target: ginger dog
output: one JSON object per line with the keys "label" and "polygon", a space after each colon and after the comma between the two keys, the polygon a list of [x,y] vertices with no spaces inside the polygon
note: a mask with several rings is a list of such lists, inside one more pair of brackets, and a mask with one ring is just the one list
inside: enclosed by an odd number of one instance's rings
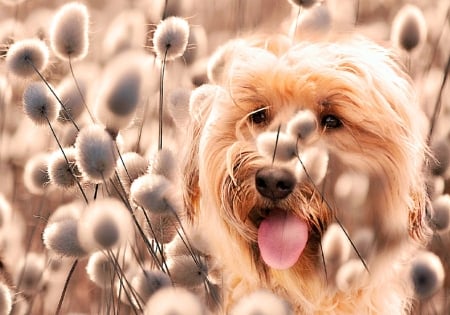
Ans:
{"label": "ginger dog", "polygon": [[[412,300],[412,291],[407,279],[407,260],[427,237],[426,228],[423,220],[426,201],[423,167],[427,154],[425,139],[427,122],[416,101],[410,80],[388,50],[363,38],[354,37],[332,41],[299,43],[291,46],[286,40],[251,41],[235,40],[221,48],[212,61],[209,74],[212,84],[199,87],[191,96],[187,154],[184,165],[184,198],[188,218],[206,235],[213,254],[224,266],[224,312],[228,313],[239,298],[260,288],[270,290],[290,303],[295,314],[406,314]],[[336,222],[346,234],[348,244],[361,267],[345,289],[336,285],[329,276],[321,242],[328,225]],[[334,190],[339,176],[349,171],[367,176],[369,182],[367,195],[356,211],[349,213],[334,200]],[[368,254],[363,256],[352,240],[352,233],[359,227],[370,228],[374,235]]]}

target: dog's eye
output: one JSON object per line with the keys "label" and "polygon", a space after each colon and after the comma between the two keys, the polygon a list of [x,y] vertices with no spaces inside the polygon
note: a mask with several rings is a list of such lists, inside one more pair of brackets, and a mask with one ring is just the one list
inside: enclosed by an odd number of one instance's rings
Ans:
{"label": "dog's eye", "polygon": [[326,128],[329,129],[334,129],[338,128],[342,126],[342,123],[340,119],[333,115],[326,115],[322,117],[321,121],[321,125]]}
{"label": "dog's eye", "polygon": [[251,114],[249,117],[250,121],[254,124],[261,124],[266,122],[268,117],[267,116],[267,110],[265,109],[259,109]]}

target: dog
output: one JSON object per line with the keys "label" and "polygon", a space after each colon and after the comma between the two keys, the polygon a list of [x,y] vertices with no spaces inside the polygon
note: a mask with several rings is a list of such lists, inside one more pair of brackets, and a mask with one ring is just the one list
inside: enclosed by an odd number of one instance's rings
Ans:
{"label": "dog", "polygon": [[[266,39],[237,39],[221,47],[211,60],[208,72],[211,83],[196,89],[191,95],[183,167],[183,194],[187,218],[206,236],[212,254],[223,264],[223,312],[228,313],[240,298],[259,289],[270,290],[288,302],[295,314],[407,314],[413,299],[412,288],[408,281],[407,260],[426,242],[428,235],[425,219],[426,194],[424,168],[428,155],[426,140],[427,120],[417,102],[411,81],[391,50],[359,36],[353,36],[292,44],[290,40],[279,35]],[[338,223],[345,235],[352,252],[361,265],[347,288],[337,287],[327,274],[327,265],[324,258],[322,239],[331,223]],[[367,195],[355,211],[348,213],[335,199],[335,188],[341,175],[347,172],[362,174],[369,180]],[[368,227],[373,233],[369,254],[361,256],[351,234],[360,226]],[[301,113],[309,113],[310,121],[303,126],[294,119]],[[321,154],[311,155],[309,170],[302,156],[314,149]],[[326,171],[314,180],[315,163]]]}

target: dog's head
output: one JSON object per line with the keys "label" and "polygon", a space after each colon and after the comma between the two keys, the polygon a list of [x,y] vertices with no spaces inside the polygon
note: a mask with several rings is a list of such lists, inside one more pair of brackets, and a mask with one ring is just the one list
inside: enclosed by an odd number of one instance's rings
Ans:
{"label": "dog's head", "polygon": [[[302,43],[283,49],[271,43],[267,45],[253,45],[239,40],[224,47],[216,58],[212,73],[214,84],[201,87],[192,94],[190,108],[192,122],[189,137],[192,141],[188,147],[185,168],[185,202],[189,218],[194,221],[207,213],[206,217],[220,220],[225,231],[238,248],[249,253],[254,264],[262,270],[298,268],[312,271],[320,260],[320,240],[328,225],[342,214],[347,220],[345,228],[351,230],[353,225],[369,225],[376,233],[375,245],[381,249],[410,238],[421,240],[423,236],[423,210],[426,200],[422,170],[426,151],[424,139],[426,120],[417,105],[410,81],[387,50],[364,39],[354,38],[334,42],[314,43]],[[369,192],[365,202],[360,207],[357,222],[350,222],[345,214],[346,209],[337,209],[333,191],[339,176],[348,171],[364,174],[369,180]]]}

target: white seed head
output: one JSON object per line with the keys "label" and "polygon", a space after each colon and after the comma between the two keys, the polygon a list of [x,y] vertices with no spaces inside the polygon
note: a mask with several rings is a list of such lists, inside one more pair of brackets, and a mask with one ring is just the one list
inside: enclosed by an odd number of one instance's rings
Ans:
{"label": "white seed head", "polygon": [[347,260],[350,256],[351,250],[351,246],[350,241],[340,226],[336,223],[331,223],[328,227],[322,238],[322,249],[325,262],[327,266],[332,265],[338,267]]}
{"label": "white seed head", "polygon": [[77,2],[71,2],[60,7],[53,18],[50,30],[50,41],[51,47],[57,57],[63,60],[76,60],[83,59],[88,53],[89,40],[88,36],[89,26],[89,17],[87,8],[84,4]]}
{"label": "white seed head", "polygon": [[206,315],[206,310],[196,295],[186,289],[179,287],[167,287],[161,289],[154,293],[147,303],[144,310],[144,315]]}
{"label": "white seed head", "polygon": [[338,203],[347,208],[352,209],[356,209],[362,205],[366,201],[369,189],[370,180],[366,174],[351,172],[346,172],[341,174],[336,182],[334,189],[334,195]]}
{"label": "white seed head", "polygon": [[157,151],[150,160],[149,173],[151,174],[155,174],[163,176],[175,183],[177,176],[177,169],[176,160],[174,154],[172,150],[168,148],[164,148]]}
{"label": "white seed head", "polygon": [[278,314],[279,315],[294,315],[288,303],[277,296],[271,292],[264,290],[258,290],[240,299],[232,308],[230,315],[247,315],[251,314],[266,315]]}
{"label": "white seed head", "polygon": [[130,125],[134,119],[136,110],[141,98],[141,88],[143,79],[141,65],[136,62],[130,61],[130,63],[121,65],[113,70],[107,69],[105,77],[101,86],[94,110],[95,117],[106,127],[106,129],[116,135],[120,130],[124,129]]}
{"label": "white seed head", "polygon": [[98,251],[93,253],[89,257],[88,262],[86,266],[86,269],[89,279],[97,285],[98,287],[106,289],[107,288],[111,288],[114,282],[115,270],[114,263],[102,252]]}
{"label": "white seed head", "polygon": [[308,110],[304,110],[299,112],[288,122],[287,127],[287,133],[294,137],[294,138],[299,140],[303,144],[309,143],[312,139],[318,128],[318,123],[315,115],[312,111]]}
{"label": "white seed head", "polygon": [[148,215],[150,225],[149,227],[148,222],[144,222],[144,229],[149,238],[154,240],[161,244],[165,244],[170,243],[174,239],[177,234],[178,229],[179,225],[177,220],[175,216],[171,214],[164,214],[162,215],[150,213]]}
{"label": "white seed head", "polygon": [[84,113],[85,109],[82,96],[86,95],[87,90],[86,81],[81,78],[77,78],[78,87],[80,88],[80,92],[72,77],[67,77],[59,83],[57,87],[56,92],[62,102],[63,102],[65,110],[60,110],[59,117],[59,121],[63,122],[67,122],[71,119],[76,120]]}
{"label": "white seed head", "polygon": [[426,21],[422,12],[417,6],[410,4],[405,4],[400,10],[395,17],[393,21],[391,35],[391,40],[395,46],[399,47],[409,52],[410,52],[421,46],[425,42],[427,35],[427,26]]}
{"label": "white seed head", "polygon": [[189,24],[185,19],[178,17],[171,16],[159,23],[153,35],[153,47],[159,59],[164,60],[172,60],[182,56],[186,49],[189,35]]}
{"label": "white seed head", "polygon": [[109,133],[104,130],[100,125],[90,125],[80,130],[76,140],[75,147],[77,150],[76,159],[77,165],[84,178],[95,184],[102,183],[113,176],[115,168],[117,155],[115,146]]}
{"label": "white seed head", "polygon": [[48,224],[62,221],[71,220],[76,221],[79,219],[84,208],[84,204],[80,201],[77,200],[69,203],[63,204],[59,206],[55,210],[50,216],[48,220]]}
{"label": "white seed head", "polygon": [[287,134],[282,132],[264,132],[257,136],[256,142],[256,146],[259,154],[269,159],[272,159],[274,155],[276,161],[285,162],[291,161],[292,159],[296,157],[296,142],[294,138]]}
{"label": "white seed head", "polygon": [[115,55],[127,50],[134,49],[139,49],[145,46],[148,21],[146,21],[144,12],[136,8],[134,9],[127,9],[122,11],[114,18],[110,21],[104,37],[102,41],[102,50],[105,60],[108,60]]}
{"label": "white seed head", "polygon": [[88,205],[80,218],[78,228],[78,236],[81,245],[85,251],[90,252],[102,249],[109,249],[123,245],[126,243],[132,230],[131,218],[130,214],[123,203],[113,198],[107,198],[96,200]]}
{"label": "white seed head", "polygon": [[172,285],[171,278],[165,273],[159,270],[143,269],[131,279],[131,285],[141,299],[144,303],[156,292],[162,288],[167,287]]}
{"label": "white seed head", "polygon": [[63,189],[67,189],[71,188],[75,186],[77,182],[76,178],[81,176],[76,164],[76,149],[72,147],[67,148],[63,148],[67,161],[64,156],[60,150],[55,151],[50,155],[48,163],[48,173],[51,184],[52,183],[58,187]]}
{"label": "white seed head", "polygon": [[326,175],[328,168],[328,163],[329,157],[328,153],[325,148],[317,147],[310,147],[303,151],[300,155],[301,164],[299,161],[297,164],[296,170],[296,174],[298,182],[313,182],[316,186],[320,184]]}
{"label": "white seed head", "polygon": [[184,255],[180,256],[174,256],[169,258],[167,263],[170,271],[171,278],[174,284],[187,288],[193,288],[198,286],[202,284],[207,280],[208,274],[208,267],[204,258],[200,257],[196,257],[199,259],[195,259],[190,255]]}
{"label": "white seed head", "polygon": [[132,184],[130,190],[130,197],[131,201],[147,210],[157,214],[169,214],[177,212],[178,207],[174,199],[176,194],[173,185],[166,177],[155,174],[146,174],[136,179]]}
{"label": "white seed head", "polygon": [[[22,291],[26,294],[32,294],[36,292],[41,289],[43,282],[42,276],[45,268],[45,258],[42,253],[32,252],[28,252],[25,257],[24,256],[18,264],[18,268],[15,275],[15,283],[17,283],[17,287],[18,291]],[[21,278],[20,284],[17,282]]]}
{"label": "white seed head", "polygon": [[429,161],[432,174],[436,176],[444,176],[447,170],[450,163],[450,145],[446,139],[441,139],[443,140],[433,142],[431,145],[431,149],[433,158]]}
{"label": "white seed head", "polygon": [[47,249],[52,251],[63,256],[74,257],[81,257],[87,254],[82,248],[78,239],[78,222],[74,220],[67,219],[62,221],[57,222],[49,223],[44,230],[42,238],[44,244]]}
{"label": "white seed head", "polygon": [[427,251],[420,251],[413,259],[410,273],[411,279],[416,296],[421,299],[427,299],[437,292],[443,285],[445,276],[445,271],[439,257],[434,253]]}
{"label": "white seed head", "polygon": [[50,92],[47,86],[42,82],[31,82],[25,89],[23,95],[23,108],[26,115],[37,125],[48,125],[48,122],[52,123],[56,121],[60,110],[60,105],[53,96]]}
{"label": "white seed head", "polygon": [[349,260],[342,265],[338,270],[336,276],[336,285],[339,290],[344,292],[350,290],[358,281],[363,276],[366,271],[360,259],[355,258]]}
{"label": "white seed head", "polygon": [[48,161],[49,155],[45,153],[40,153],[33,157],[32,157],[26,162],[23,175],[24,183],[25,186],[29,192],[36,195],[40,195],[44,194],[49,182],[48,170]]}
{"label": "white seed head", "polygon": [[18,41],[11,45],[6,56],[6,66],[10,73],[11,73],[18,77],[25,78],[29,77],[32,75],[36,74],[36,70],[42,73],[48,65],[49,53],[47,45],[42,41],[38,39],[23,39],[25,40]]}
{"label": "white seed head", "polygon": [[181,129],[185,126],[188,121],[189,115],[189,101],[191,93],[191,90],[184,88],[179,88],[174,90],[170,93],[169,98],[168,109],[171,116],[177,126]]}
{"label": "white seed head", "polygon": [[116,169],[122,185],[127,193],[129,193],[132,182],[138,178],[146,173],[149,166],[149,163],[147,159],[137,153],[133,152],[127,152],[122,155],[122,160],[118,157],[116,164]]}
{"label": "white seed head", "polygon": [[441,233],[447,232],[450,228],[450,194],[445,194],[440,196],[433,200],[431,209],[430,214],[431,227],[437,231]]}

